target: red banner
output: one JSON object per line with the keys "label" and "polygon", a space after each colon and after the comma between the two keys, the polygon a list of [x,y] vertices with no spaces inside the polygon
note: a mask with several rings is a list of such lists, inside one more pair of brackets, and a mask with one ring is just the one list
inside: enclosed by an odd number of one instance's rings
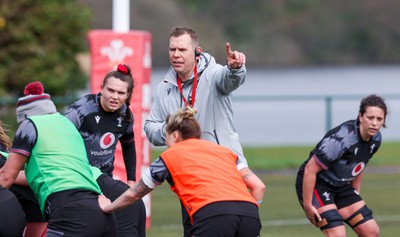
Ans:
{"label": "red banner", "polygon": [[[151,57],[151,33],[144,31],[130,31],[126,33],[116,33],[110,30],[93,30],[88,33],[91,54],[90,87],[91,93],[98,93],[101,89],[101,84],[106,74],[112,70],[116,70],[117,64],[127,64],[131,69],[134,80],[134,86],[132,99],[130,107],[134,115],[134,127],[137,161],[136,173],[138,181],[142,173],[149,165],[151,161],[151,146],[143,131],[143,122],[150,110],[151,102],[151,86],[150,82],[152,58]],[[119,179],[126,182],[127,179],[120,145],[118,145],[115,157],[115,161],[114,178]],[[146,206],[147,220],[147,227],[150,227],[151,201],[149,194],[142,198]]]}

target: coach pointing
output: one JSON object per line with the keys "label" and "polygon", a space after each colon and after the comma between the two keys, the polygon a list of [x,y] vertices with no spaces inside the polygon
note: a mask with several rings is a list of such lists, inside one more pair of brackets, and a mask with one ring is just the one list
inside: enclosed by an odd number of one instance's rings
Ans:
{"label": "coach pointing", "polygon": [[[248,167],[247,161],[244,155],[234,123],[233,118],[233,111],[231,97],[231,93],[244,83],[246,75],[246,58],[244,54],[240,52],[232,50],[228,42],[225,47],[227,56],[225,66],[218,64],[213,56],[206,52],[204,52],[200,46],[199,38],[193,29],[176,27],[171,29],[169,45],[169,58],[171,66],[156,90],[152,107],[149,115],[144,124],[144,130],[148,139],[153,145],[160,146],[165,145],[165,122],[168,115],[176,112],[179,108],[186,107],[194,107],[198,109],[196,116],[202,130],[201,138],[229,148],[235,152],[239,158],[238,168],[243,175],[257,186],[264,189],[265,187],[261,180],[255,175],[251,171]],[[190,227],[184,217],[184,222],[185,236],[187,236],[187,229]]]}

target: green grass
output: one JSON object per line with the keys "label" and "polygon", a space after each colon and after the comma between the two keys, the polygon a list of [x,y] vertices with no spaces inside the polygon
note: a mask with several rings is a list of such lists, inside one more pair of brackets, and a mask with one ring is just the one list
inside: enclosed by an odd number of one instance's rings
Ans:
{"label": "green grass", "polygon": [[[290,168],[297,168],[308,158],[310,151],[315,147],[311,146],[305,146],[287,147],[284,146],[280,147],[245,147],[244,151],[250,167],[255,170],[272,170]],[[369,164],[371,166],[400,166],[400,161],[399,157],[400,153],[400,142],[389,142],[387,143],[383,143],[378,151],[371,160]]]}
{"label": "green grass", "polygon": [[[266,147],[258,148],[246,147],[244,150],[250,166],[259,176],[263,180],[267,187],[263,203],[260,209],[260,214],[263,226],[261,236],[272,237],[318,237],[322,236],[321,232],[308,223],[298,202],[295,192],[294,185],[297,167],[307,158],[312,146],[307,147]],[[374,216],[381,228],[381,236],[397,236],[400,223],[400,206],[396,200],[400,200],[400,173],[374,173],[366,171],[361,190],[361,194],[368,205],[374,212]],[[169,188],[169,184],[165,183],[152,192],[152,225],[147,231],[147,237],[171,237],[182,236],[180,205],[177,197]],[[383,143],[379,151],[371,161],[369,166],[400,166],[400,143]],[[160,154],[161,149],[153,149],[153,159]],[[348,228],[348,237],[356,237],[354,233]],[[274,171],[282,169],[287,169],[283,174]]]}
{"label": "green grass", "polygon": [[[313,148],[313,146],[282,146],[280,147],[244,147],[243,150],[251,169],[264,171],[267,170],[276,170],[292,168],[298,168],[308,157],[310,152]],[[383,143],[378,151],[368,164],[371,166],[400,166],[400,161],[399,157],[400,153],[400,142],[390,142],[386,143]],[[152,154],[153,160],[164,150],[158,148],[153,150]]]}
{"label": "green grass", "polygon": [[[322,236],[319,230],[308,223],[298,202],[294,188],[295,174],[278,175],[265,172],[259,175],[266,185],[267,188],[263,203],[260,209],[260,214],[263,226],[261,236],[274,237],[318,237]],[[364,177],[361,194],[368,205],[374,212],[374,216],[381,228],[381,236],[398,236],[398,230],[400,223],[400,207],[397,201],[400,200],[400,174],[384,174],[366,173]],[[147,231],[147,237],[171,237],[182,236],[181,218],[179,201],[175,195],[169,188],[169,184],[164,184],[152,191],[152,222],[151,226]],[[348,237],[355,237],[356,235],[348,228]]]}

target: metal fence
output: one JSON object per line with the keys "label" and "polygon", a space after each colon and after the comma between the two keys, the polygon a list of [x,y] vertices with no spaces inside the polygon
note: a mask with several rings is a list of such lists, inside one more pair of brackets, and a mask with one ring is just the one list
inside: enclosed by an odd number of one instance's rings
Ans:
{"label": "metal fence", "polygon": [[[335,126],[349,119],[355,119],[357,115],[360,99],[366,95],[285,95],[279,96],[275,95],[271,96],[249,95],[233,95],[235,116],[235,124],[243,145],[253,146],[278,145],[297,145],[312,144],[318,141],[323,135],[326,132]],[[386,123],[388,128],[382,130],[385,140],[400,140],[400,94],[379,94],[387,101],[389,112]],[[7,124],[12,126],[16,126],[15,117],[15,105],[18,98],[0,98],[1,112],[1,120]],[[61,112],[67,106],[79,98],[73,96],[63,97],[52,96],[52,99],[55,103]]]}
{"label": "metal fence", "polygon": [[[307,102],[314,101],[312,102],[319,101],[323,101],[325,105],[325,130],[327,131],[334,127],[332,119],[333,115],[333,103],[340,101],[355,101],[358,103],[362,97],[366,95],[293,95],[271,96],[263,96],[257,95],[255,96],[237,96],[233,97],[233,100],[239,102],[264,102],[269,103],[285,101],[288,102],[297,102],[302,101]],[[400,94],[379,94],[387,101],[396,100],[400,100]],[[355,110],[358,108],[354,108]]]}
{"label": "metal fence", "polygon": [[[241,143],[248,146],[283,145],[308,145],[317,143],[327,131],[345,121],[356,118],[358,114],[360,100],[366,95],[311,95],[309,96],[301,95],[283,96],[237,96],[233,97],[234,102],[235,120],[235,125],[240,137]],[[400,140],[400,94],[380,94],[386,101],[388,108],[388,115],[386,121],[387,128],[381,130],[385,141]]]}

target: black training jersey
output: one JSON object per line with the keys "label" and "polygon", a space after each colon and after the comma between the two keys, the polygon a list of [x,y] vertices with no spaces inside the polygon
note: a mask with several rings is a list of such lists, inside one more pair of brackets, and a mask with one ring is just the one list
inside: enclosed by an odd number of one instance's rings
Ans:
{"label": "black training jersey", "polygon": [[90,94],[83,97],[71,105],[65,115],[68,119],[72,121],[78,129],[84,140],[90,164],[101,169],[103,173],[107,173],[112,176],[112,172],[114,168],[114,156],[118,140],[120,140],[127,173],[128,180],[136,180],[136,153],[134,139],[133,125],[134,121],[133,115],[130,111],[130,121],[125,117],[126,105],[122,106],[120,110],[113,112],[108,112],[104,111],[100,104],[100,99],[101,93],[97,94]]}
{"label": "black training jersey", "polygon": [[355,179],[364,169],[366,165],[379,148],[381,143],[381,133],[379,132],[368,141],[363,141],[360,134],[358,120],[350,120],[345,122],[337,127],[330,130],[311,152],[309,158],[300,168],[300,172],[304,172],[304,168],[309,159],[310,159],[314,156],[316,161],[324,170],[318,173],[317,177],[334,186],[339,187],[349,183]]}

